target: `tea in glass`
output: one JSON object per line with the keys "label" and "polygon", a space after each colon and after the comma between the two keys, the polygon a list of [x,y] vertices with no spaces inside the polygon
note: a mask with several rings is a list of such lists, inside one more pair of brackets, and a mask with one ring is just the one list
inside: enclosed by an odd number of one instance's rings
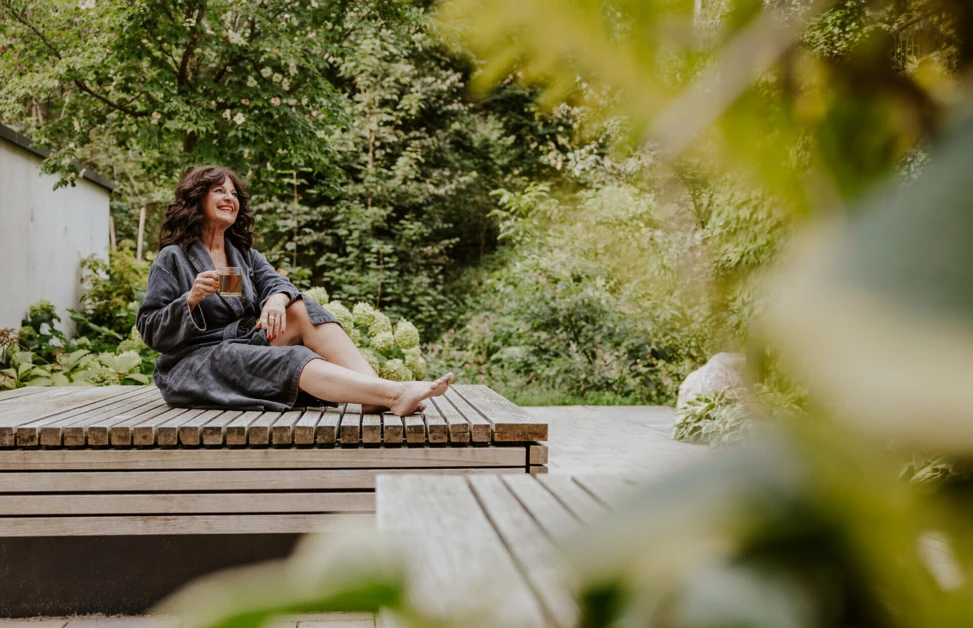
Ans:
{"label": "tea in glass", "polygon": [[226,267],[218,269],[219,283],[219,291],[221,295],[231,297],[238,297],[242,296],[243,286],[243,269],[239,267]]}

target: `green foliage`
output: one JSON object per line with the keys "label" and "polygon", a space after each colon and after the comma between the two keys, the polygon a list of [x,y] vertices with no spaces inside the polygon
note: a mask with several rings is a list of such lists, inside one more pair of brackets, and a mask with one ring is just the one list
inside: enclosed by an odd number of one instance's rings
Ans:
{"label": "green foliage", "polygon": [[87,337],[80,336],[70,340],[54,324],[61,321],[50,302],[43,300],[30,306],[22,328],[15,334],[10,330],[0,330],[0,390],[27,386],[108,385],[149,385],[158,354],[146,346],[134,326],[130,330],[127,337],[120,342],[111,343],[114,333],[106,338],[107,333],[98,338],[98,346]]}
{"label": "green foliage", "polygon": [[[422,380],[426,375],[426,362],[419,347],[419,332],[412,323],[404,319],[399,320],[393,333],[390,319],[387,315],[365,302],[357,302],[350,311],[341,301],[319,302],[332,313],[361,351],[368,362],[381,377],[397,381]],[[327,299],[327,292],[322,288],[312,288],[304,294],[323,299]]]}
{"label": "green foliage", "polygon": [[122,240],[116,253],[111,254],[107,263],[97,256],[91,256],[81,261],[82,283],[81,311],[69,310],[76,324],[77,334],[88,338],[97,350],[107,349],[118,345],[134,328],[139,305],[144,299],[150,265],[150,261],[137,260],[131,247],[132,242]]}

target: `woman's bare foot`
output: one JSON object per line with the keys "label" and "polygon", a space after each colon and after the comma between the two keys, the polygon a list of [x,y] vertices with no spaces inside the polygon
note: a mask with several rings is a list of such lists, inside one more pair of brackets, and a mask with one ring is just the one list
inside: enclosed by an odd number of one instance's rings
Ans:
{"label": "woman's bare foot", "polygon": [[390,405],[391,412],[399,416],[405,416],[413,413],[423,399],[444,394],[455,375],[451,372],[433,382],[402,382],[403,388]]}

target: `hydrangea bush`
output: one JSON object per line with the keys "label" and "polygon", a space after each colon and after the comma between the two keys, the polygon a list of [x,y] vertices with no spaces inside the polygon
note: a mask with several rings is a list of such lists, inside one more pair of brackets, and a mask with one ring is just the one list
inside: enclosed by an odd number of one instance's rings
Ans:
{"label": "hydrangea bush", "polygon": [[350,310],[340,301],[330,301],[327,291],[322,287],[308,289],[304,294],[329,310],[335,317],[362,352],[368,362],[382,377],[397,381],[408,381],[425,378],[427,370],[426,362],[422,355],[419,333],[415,325],[404,319],[399,320],[394,328],[389,317],[369,304],[363,302],[355,303]]}

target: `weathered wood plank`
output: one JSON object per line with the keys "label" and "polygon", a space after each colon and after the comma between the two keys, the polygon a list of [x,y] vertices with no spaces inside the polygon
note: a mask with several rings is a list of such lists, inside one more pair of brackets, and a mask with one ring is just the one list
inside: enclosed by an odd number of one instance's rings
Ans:
{"label": "weathered wood plank", "polygon": [[[74,446],[84,446],[84,428],[86,424],[118,409],[127,408],[133,397],[142,396],[145,392],[144,388],[128,387],[128,390],[117,391],[110,397],[105,397],[100,400],[85,407],[72,410],[45,419],[23,429],[35,428],[38,432],[37,440],[41,446],[60,447],[64,443],[63,436],[69,435],[67,442]],[[18,429],[18,434],[22,433],[22,429]]]}
{"label": "weathered wood plank", "polygon": [[0,511],[6,516],[177,514],[276,513],[374,512],[374,492],[360,492],[238,493],[159,493],[151,494],[102,494],[0,495]]}
{"label": "weathered wood plank", "polygon": [[146,417],[145,421],[137,424],[132,428],[132,441],[134,446],[139,447],[153,447],[156,442],[156,434],[159,426],[168,424],[171,421],[177,421],[186,420],[182,418],[187,414],[194,416],[202,412],[201,410],[190,410],[183,408],[172,408],[162,414]]}
{"label": "weathered wood plank", "polygon": [[620,506],[627,502],[638,490],[638,485],[623,476],[584,474],[574,476],[574,481],[607,507],[612,508]]}
{"label": "weathered wood plank", "polygon": [[443,396],[454,406],[467,421],[470,425],[470,437],[472,442],[486,443],[492,441],[492,428],[490,423],[485,419],[464,399],[458,395],[454,389],[449,388]]}
{"label": "weathered wood plank", "polygon": [[247,435],[250,425],[264,414],[262,411],[248,411],[240,415],[227,424],[225,428],[225,443],[229,446],[245,446],[247,443]]}
{"label": "weathered wood plank", "polygon": [[319,446],[328,446],[332,447],[336,444],[341,416],[344,410],[344,406],[337,408],[327,408],[315,428],[315,444]]}
{"label": "weathered wood plank", "polygon": [[585,523],[589,523],[605,512],[604,506],[596,500],[586,491],[572,480],[570,476],[545,474],[536,476],[537,480],[546,488],[572,513]]}
{"label": "weathered wood plank", "polygon": [[546,445],[538,444],[528,445],[528,463],[531,465],[546,465],[549,459],[548,452],[548,448]]}
{"label": "weathered wood plank", "polygon": [[150,394],[139,397],[137,401],[127,408],[120,408],[96,421],[91,422],[84,429],[85,443],[89,446],[110,446],[110,430],[117,424],[132,420],[136,417],[144,417],[146,413],[155,409],[167,407],[157,394]]}
{"label": "weathered wood plank", "polygon": [[133,446],[134,429],[136,426],[163,414],[171,409],[161,400],[154,405],[151,405],[137,412],[133,412],[130,418],[114,425],[110,429],[110,446],[121,447]]}
{"label": "weathered wood plank", "polygon": [[392,445],[400,444],[404,441],[405,431],[403,417],[387,412],[382,414],[382,426],[383,432],[382,437],[384,443]]}
{"label": "weathered wood plank", "polygon": [[426,430],[429,444],[442,444],[448,442],[449,438],[449,427],[435,405],[431,403],[426,403],[426,409],[422,411],[423,419],[426,425]]}
{"label": "weathered wood plank", "polygon": [[208,447],[218,447],[224,444],[228,426],[245,413],[238,410],[236,411],[228,411],[213,419],[203,426],[201,432],[201,437],[202,445]]}
{"label": "weathered wood plank", "polygon": [[382,442],[382,416],[378,414],[364,413],[361,418],[361,444],[377,444]]}
{"label": "weathered wood plank", "polygon": [[339,428],[338,439],[339,444],[343,446],[357,446],[360,440],[361,412],[362,409],[360,404],[346,404],[341,419]]}
{"label": "weathered wood plank", "polygon": [[89,493],[95,490],[102,492],[170,492],[177,489],[181,491],[258,491],[374,489],[376,476],[387,474],[465,475],[485,473],[526,475],[522,467],[474,467],[447,469],[437,468],[377,469],[329,469],[325,474],[318,470],[289,469],[285,470],[131,471],[56,471],[12,472],[0,474],[0,493]]}
{"label": "weathered wood plank", "polygon": [[493,442],[511,442],[546,441],[548,437],[548,425],[484,385],[458,385],[452,387],[456,392],[478,410],[481,415],[493,425]]}
{"label": "weathered wood plank", "polygon": [[158,426],[156,430],[156,444],[160,447],[176,447],[179,443],[179,429],[185,425],[193,425],[204,424],[223,413],[221,410],[193,410]]}
{"label": "weathered wood plank", "polygon": [[199,414],[178,426],[177,432],[179,445],[197,447],[201,445],[202,441],[202,431],[204,427],[212,422],[220,419],[227,412],[212,410]]}
{"label": "weathered wood plank", "polygon": [[413,414],[403,418],[405,426],[405,432],[406,442],[413,445],[426,443],[426,426],[421,414]]}
{"label": "weathered wood plank", "polygon": [[519,501],[551,538],[560,541],[567,539],[581,530],[581,524],[578,518],[574,515],[547,489],[533,476],[526,474],[504,475],[502,479]]}
{"label": "weathered wood plank", "polygon": [[[160,616],[152,617],[141,616],[137,617],[78,617],[69,621],[67,628],[180,628],[181,620],[177,618]],[[7,627],[0,625],[0,628]]]}
{"label": "weathered wood plank", "polygon": [[427,400],[427,412],[429,405],[433,406],[438,413],[444,420],[448,426],[449,439],[450,443],[459,444],[464,444],[470,442],[470,425],[458,410],[443,397],[434,397]]}
{"label": "weathered wood plank", "polygon": [[293,534],[339,530],[351,525],[366,529],[373,524],[373,516],[369,514],[347,513],[330,514],[202,515],[122,516],[34,517],[0,517],[0,536],[7,537],[32,536],[88,536],[96,529],[99,536],[128,535],[219,534],[289,533]]}
{"label": "weathered wood plank", "polygon": [[101,407],[113,403],[113,398],[124,393],[131,393],[135,390],[131,387],[116,386],[104,391],[92,388],[60,388],[35,403],[32,396],[26,399],[30,402],[23,406],[16,404],[4,412],[0,412],[0,447],[11,447],[16,444],[25,447],[31,447],[39,445],[39,428],[46,424],[60,420],[65,416],[82,412],[86,409]]}
{"label": "weathered wood plank", "polygon": [[[27,387],[9,390],[0,391],[0,403],[10,401],[30,395],[49,395],[57,389],[51,387],[27,386]],[[6,406],[0,406],[5,408]]]}
{"label": "weathered wood plank", "polygon": [[271,429],[271,443],[275,446],[288,446],[293,443],[294,425],[300,420],[304,413],[301,409],[284,412],[274,423]]}
{"label": "weathered wood plank", "polygon": [[571,572],[564,558],[528,512],[504,483],[500,477],[483,475],[467,479],[488,519],[503,540],[506,547],[543,607],[549,624],[563,628],[573,627],[578,620],[579,608],[569,593],[570,577]]}
{"label": "weathered wood plank", "polygon": [[270,439],[270,428],[282,414],[277,412],[265,412],[249,425],[247,432],[247,444],[250,446],[265,446],[269,445]]}
{"label": "weathered wood plank", "polygon": [[379,531],[390,536],[407,553],[410,602],[420,611],[436,619],[457,616],[475,617],[479,611],[490,609],[494,624],[500,626],[544,626],[546,622],[540,604],[531,594],[527,584],[463,478],[450,477],[384,476],[378,479],[377,500],[377,520]]}
{"label": "weathered wood plank", "polygon": [[300,418],[294,425],[293,440],[295,445],[313,445],[315,440],[315,430],[324,412],[324,408],[307,408],[302,414]]}
{"label": "weathered wood plank", "polygon": [[425,448],[375,447],[364,449],[319,448],[263,449],[143,449],[139,450],[101,449],[0,450],[0,471],[72,470],[199,469],[296,469],[441,467],[445,468],[479,466],[523,466],[526,472],[527,453],[526,446],[485,446],[481,447],[447,447]]}

